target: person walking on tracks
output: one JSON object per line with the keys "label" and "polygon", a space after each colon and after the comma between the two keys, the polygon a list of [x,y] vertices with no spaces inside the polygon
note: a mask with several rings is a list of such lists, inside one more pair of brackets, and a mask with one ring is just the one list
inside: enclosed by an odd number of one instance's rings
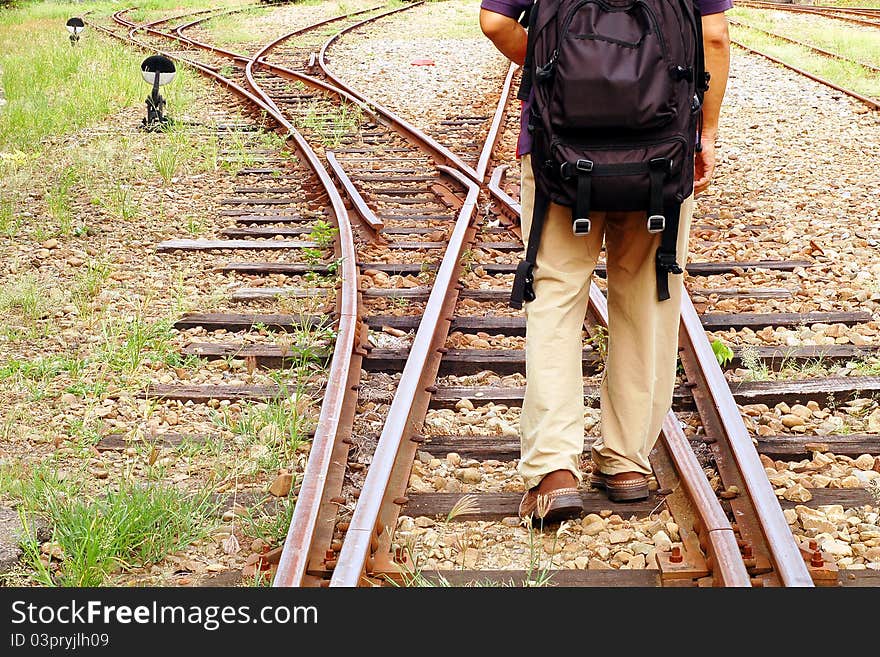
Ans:
{"label": "person walking on tracks", "polygon": [[601,436],[592,444],[592,485],[605,490],[611,501],[633,501],[648,497],[649,456],[671,404],[675,379],[682,280],[694,195],[707,188],[715,170],[715,137],[730,64],[726,12],[732,0],[536,0],[481,0],[480,27],[500,52],[523,67],[521,131],[516,152],[522,159],[521,220],[527,255],[518,267],[511,298],[512,307],[526,306],[526,389],[520,423],[521,455],[518,467],[526,488],[518,514],[551,522],[583,513],[577,486],[581,482],[580,459],[584,444],[582,332],[592,275],[604,240],[607,262],[609,330],[605,370],[601,388]]}

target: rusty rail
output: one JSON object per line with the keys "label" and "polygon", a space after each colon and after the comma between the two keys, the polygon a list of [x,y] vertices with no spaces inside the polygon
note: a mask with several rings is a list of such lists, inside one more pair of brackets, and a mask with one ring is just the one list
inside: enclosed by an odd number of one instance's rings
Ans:
{"label": "rusty rail", "polygon": [[740,6],[761,9],[785,11],[809,15],[816,15],[828,18],[841,20],[861,25],[875,28],[880,27],[879,22],[860,19],[855,16],[876,16],[880,19],[880,15],[862,9],[826,6],[811,6],[773,3],[750,0],[741,0],[736,4]]}
{"label": "rusty rail", "polygon": [[269,70],[277,75],[302,82],[314,88],[340,96],[357,107],[363,112],[378,123],[379,117],[373,109],[360,98],[352,94],[348,90],[334,86],[314,77],[300,73],[291,69],[275,64],[267,62],[263,59],[267,53],[284,41],[289,39],[303,31],[299,30],[284,35],[263,47],[248,61],[245,67],[245,74],[249,85],[262,97],[269,99],[269,95],[263,89],[253,76],[254,66],[256,64]]}
{"label": "rusty rail", "polygon": [[499,100],[489,132],[494,137],[491,139],[487,139],[481,152],[475,171],[477,180],[484,181],[486,177],[490,160],[494,151],[501,133],[500,127],[507,113],[508,101],[515,73],[518,68],[518,65],[511,63],[503,85]]}
{"label": "rusty rail", "polygon": [[[388,527],[393,527],[397,512],[387,498],[396,493],[391,486],[392,479],[400,480],[405,488],[410,463],[404,463],[397,457],[407,437],[416,433],[414,424],[422,420],[417,407],[426,408],[430,396],[425,389],[433,380],[439,361],[437,351],[442,345],[451,324],[450,311],[458,294],[454,285],[469,231],[473,238],[472,221],[479,191],[479,186],[452,168],[440,166],[443,170],[468,189],[467,197],[461,209],[441,263],[393,399],[343,545],[329,586],[353,587],[362,583],[362,575],[367,567],[371,549],[378,547],[378,539]],[[427,372],[433,359],[434,373]]]}
{"label": "rusty rail", "polygon": [[813,51],[825,57],[856,64],[875,73],[880,73],[880,67],[862,61],[851,59],[808,43],[782,35],[778,33],[730,18],[728,18],[729,24],[738,27],[754,30],[765,34],[773,38],[793,44]]}
{"label": "rusty rail", "polygon": [[746,429],[732,394],[706,336],[705,330],[688,294],[682,296],[681,323],[685,345],[699,365],[689,373],[701,378],[711,397],[730,449],[734,456],[767,546],[772,557],[775,572],[784,586],[813,586],[812,580],[802,558],[797,544],[790,530],[749,435]]}
{"label": "rusty rail", "polygon": [[366,103],[391,122],[394,127],[403,133],[438,162],[457,169],[463,172],[474,181],[482,182],[474,169],[450,150],[377,102],[348,85],[330,70],[325,60],[325,54],[328,47],[336,40],[344,34],[368,23],[398,12],[413,8],[424,3],[415,2],[366,19],[339,32],[326,41],[319,52],[318,59],[319,66],[328,79],[332,80],[335,85]]}
{"label": "rusty rail", "polygon": [[[469,189],[458,218],[405,367],[333,575],[330,586],[355,586],[361,583],[364,571],[370,568],[370,551],[375,551],[386,528],[393,527],[402,498],[388,499],[405,487],[409,463],[397,457],[409,447],[404,438],[414,433],[420,410],[427,409],[431,384],[440,360],[436,354],[449,328],[457,290],[451,287],[468,234],[473,238],[472,220],[480,187],[467,178],[477,176],[475,170],[459,166],[464,174],[449,167],[439,167]],[[765,533],[774,555],[775,566],[784,585],[808,586],[812,584],[804,565],[741,421],[688,296],[683,303],[682,322],[698,359],[706,364],[706,376],[731,440],[737,461],[747,480],[759,516],[766,518]],[[322,500],[324,484],[340,429],[339,411],[343,408],[349,376],[347,372],[328,383],[328,391],[283,555],[274,584],[278,586],[300,585],[305,579],[310,556],[311,538]],[[699,511],[701,528],[707,538],[705,547],[714,562],[716,580],[725,586],[748,586],[750,582],[733,531],[688,444],[672,411],[664,422],[664,441],[687,491]],[[350,365],[357,331],[357,290],[343,289],[341,318],[351,320],[349,332],[341,327],[332,366]],[[340,239],[351,240],[351,227],[338,219],[348,212],[323,167],[317,173],[329,191],[340,229]],[[264,101],[248,93],[248,98],[263,108],[288,130],[304,154],[314,154],[299,134]],[[593,286],[590,301],[593,312],[607,323],[607,304],[600,290]],[[350,89],[351,95],[376,108],[393,122],[394,115]],[[346,273],[346,263],[355,276],[353,255],[343,261],[343,280],[357,280]],[[504,169],[498,168],[492,177],[498,198],[498,181]],[[322,49],[319,60],[324,68],[323,53],[332,38]],[[497,113],[493,133],[502,123]],[[196,66],[205,73],[221,78],[203,67]],[[446,150],[434,141],[432,149]],[[408,124],[406,130],[421,134]],[[489,133],[493,144],[498,135]],[[512,68],[506,82],[512,81]]]}
{"label": "rusty rail", "polygon": [[264,111],[286,131],[300,155],[314,171],[328,195],[337,229],[337,251],[341,256],[342,287],[338,297],[339,325],[322,405],[298,497],[274,582],[274,586],[300,586],[305,580],[320,508],[324,501],[325,483],[330,475],[333,458],[350,428],[342,419],[347,415],[351,417],[354,411],[353,385],[359,376],[362,351],[356,354],[356,344],[362,329],[359,322],[359,277],[352,229],[344,202],[329,174],[305,139],[284,116],[262,99],[196,62],[188,62],[201,72],[220,82]]}
{"label": "rusty rail", "polygon": [[379,218],[375,214],[369,207],[335,156],[332,151],[325,151],[325,156],[329,164],[334,175],[341,185],[356,211],[367,224],[374,230],[378,232],[384,227],[384,222]]}
{"label": "rusty rail", "polygon": [[867,105],[875,110],[880,109],[880,101],[868,97],[842,87],[833,82],[792,65],[784,61],[769,54],[759,51],[731,38],[731,43],[752,53],[758,55],[783,66],[797,73],[852,97]]}
{"label": "rusty rail", "polygon": [[[742,559],[733,528],[699,464],[674,412],[670,410],[665,417],[662,427],[662,438],[682,482],[687,491],[702,524],[702,528],[708,533],[709,540],[706,550],[713,557],[716,570],[713,574],[721,585],[731,587],[747,587],[752,585]],[[591,285],[589,301],[590,308],[603,325],[607,328],[608,318],[607,300],[597,285]],[[703,330],[703,342],[708,343]],[[762,468],[760,474],[767,481]],[[724,382],[724,388],[729,392],[729,388]],[[689,298],[685,291],[684,298]],[[742,427],[742,422],[737,418]]]}
{"label": "rusty rail", "polygon": [[502,210],[506,206],[508,210],[507,214],[518,219],[521,212],[521,205],[508,195],[500,186],[501,181],[505,175],[508,165],[500,165],[494,169],[490,180],[487,186],[488,188],[496,198],[502,201]]}

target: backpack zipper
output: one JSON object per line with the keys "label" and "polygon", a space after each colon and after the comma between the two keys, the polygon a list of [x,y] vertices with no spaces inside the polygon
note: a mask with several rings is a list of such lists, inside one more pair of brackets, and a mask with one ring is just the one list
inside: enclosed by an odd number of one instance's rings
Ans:
{"label": "backpack zipper", "polygon": [[668,64],[669,60],[669,56],[667,46],[664,38],[659,26],[659,22],[656,15],[651,7],[647,3],[642,0],[640,0],[634,4],[642,6],[649,17],[659,41],[663,58]]}
{"label": "backpack zipper", "polygon": [[564,140],[558,137],[554,138],[550,145],[551,152],[559,145],[564,143],[575,147],[598,151],[617,150],[628,150],[634,147],[645,146],[656,146],[667,143],[680,142],[687,149],[687,141],[682,135],[676,135],[658,140],[638,140],[628,141],[624,147],[617,144],[591,144],[583,142]]}
{"label": "backpack zipper", "polygon": [[[561,41],[560,36],[567,33],[575,14],[579,10],[583,7],[589,4],[595,4],[610,13],[615,13],[626,12],[628,9],[616,8],[611,6],[600,0],[584,0],[569,10],[562,24],[562,28],[558,30],[557,39],[557,45]],[[649,18],[653,31],[657,36],[660,44],[661,50],[664,60],[668,62],[669,58],[667,46],[659,27],[659,22],[653,10],[647,3],[642,0],[637,0],[630,8],[640,6],[644,9]],[[554,65],[558,58],[559,54],[559,45],[552,53],[547,66]]]}

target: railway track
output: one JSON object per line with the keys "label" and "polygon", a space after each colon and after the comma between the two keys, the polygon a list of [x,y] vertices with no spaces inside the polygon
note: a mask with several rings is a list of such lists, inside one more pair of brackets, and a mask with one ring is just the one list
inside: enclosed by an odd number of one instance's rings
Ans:
{"label": "railway track", "polygon": [[868,8],[850,8],[816,5],[812,6],[787,4],[747,0],[736,4],[739,6],[790,12],[798,14],[823,16],[854,24],[871,27],[880,27],[880,10]]}
{"label": "railway track", "polygon": [[[522,349],[490,347],[517,343],[523,331],[523,319],[502,310],[521,241],[516,228],[517,205],[500,186],[499,175],[485,181],[499,130],[514,112],[505,96],[492,117],[458,125],[491,129],[479,156],[466,147],[459,158],[454,140],[447,147],[410,126],[327,70],[326,43],[313,59],[313,48],[280,50],[288,35],[249,55],[225,53],[227,61],[198,64],[197,53],[211,46],[186,39],[186,24],[154,37],[184,42],[187,58],[209,75],[231,64],[249,84],[259,107],[292,134],[300,156],[311,164],[315,186],[294,193],[313,191],[315,204],[331,206],[342,242],[349,221],[354,237],[347,253],[337,244],[343,270],[339,319],[352,321],[340,327],[320,418],[288,538],[275,579],[276,585],[355,585],[405,579],[413,567],[393,531],[401,513],[411,518],[450,517],[462,491],[428,493],[410,488],[414,459],[467,454],[462,470],[490,471],[517,452],[509,436],[441,435],[428,431],[427,417],[445,408],[494,411],[495,419],[521,401]],[[645,506],[612,505],[592,491],[583,495],[589,511],[648,514],[663,507],[674,516],[679,540],[667,550],[654,550],[659,569],[602,571],[554,569],[550,577],[562,584],[797,585],[837,582],[838,574],[818,546],[794,541],[735,403],[803,395],[805,386],[738,386],[732,394],[704,335],[708,327],[790,325],[822,321],[867,322],[866,314],[760,315],[702,314],[688,301],[683,307],[682,356],[686,379],[676,396],[677,411],[697,409],[702,434],[686,437],[679,417],[672,410],[653,460],[658,489]],[[175,250],[255,249],[261,256],[268,253],[265,236],[286,255],[315,245],[287,244],[292,222],[280,216],[266,189],[260,188],[253,203],[232,203],[256,208],[221,240],[160,245]],[[514,515],[519,494],[474,493],[473,503],[456,519],[485,522]],[[261,275],[317,272],[321,268],[281,259],[228,263],[226,271]],[[290,317],[229,314],[188,318],[200,326],[234,330],[260,321],[283,328],[292,325]],[[301,117],[338,111],[342,106],[361,111],[330,149],[320,125]],[[703,443],[710,452],[723,488],[720,503],[688,443]],[[527,572],[446,570],[446,580],[528,578]],[[593,285],[587,330],[595,335],[607,316],[602,291]],[[348,197],[348,208],[310,152],[313,146],[335,169],[336,178]],[[261,285],[239,297],[240,301],[270,299],[298,292]],[[705,263],[688,266],[691,274],[749,269],[748,263]],[[247,354],[254,364],[270,365],[284,358],[275,344]],[[475,213],[481,192],[499,211],[478,228]],[[807,263],[777,261],[752,264],[763,269],[794,269]],[[602,365],[597,350],[584,352],[587,368]],[[317,64],[328,83],[307,74]],[[806,359],[812,356],[793,350],[785,357]],[[837,382],[842,395],[853,384]],[[360,280],[361,292],[344,285]],[[780,443],[763,435],[765,446]],[[508,72],[505,94],[514,77]]]}
{"label": "railway track", "polygon": [[[875,78],[880,72],[880,68],[876,64],[848,56],[844,53],[824,48],[800,39],[794,38],[775,29],[770,29],[730,17],[728,21],[731,26],[746,33],[750,32],[768,37],[783,44],[791,44],[810,54],[860,68],[868,78]],[[880,108],[880,101],[876,98],[842,86],[827,78],[805,69],[803,64],[794,64],[787,55],[777,55],[763,51],[745,43],[742,39],[733,38],[732,43],[752,53],[757,54],[807,77],[856,99],[875,110]],[[791,5],[781,5],[757,2],[758,3],[743,3],[743,7],[771,10],[791,11],[805,15],[838,18],[839,14],[829,12],[827,8],[792,7]],[[879,23],[868,23],[876,27],[880,25]]]}

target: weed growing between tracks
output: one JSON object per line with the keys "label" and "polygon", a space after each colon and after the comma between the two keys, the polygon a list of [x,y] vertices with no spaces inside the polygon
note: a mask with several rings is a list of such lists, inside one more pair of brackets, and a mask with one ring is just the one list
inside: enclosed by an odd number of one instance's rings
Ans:
{"label": "weed growing between tracks", "polygon": [[[532,518],[523,518],[522,525],[528,532],[529,563],[521,583],[514,582],[512,578],[506,582],[487,579],[476,579],[461,585],[468,587],[543,587],[552,586],[552,570],[555,566],[553,556],[556,552],[557,539],[568,532],[568,522],[561,523],[552,533],[549,545],[545,545],[545,532],[542,521],[536,528],[532,523]],[[388,583],[395,586],[416,587],[449,587],[453,585],[440,571],[425,573],[423,557],[434,546],[424,545],[416,538],[408,536],[402,548],[407,557],[400,574],[401,582],[386,576]],[[479,550],[471,542],[478,537],[464,524],[453,545],[460,557],[459,571],[464,571],[473,566],[473,558],[468,559],[469,552]],[[445,529],[449,529],[451,523],[461,516],[479,514],[479,509],[476,496],[466,493],[453,506],[442,523]],[[550,555],[549,560],[545,563],[541,553],[546,550]]]}

